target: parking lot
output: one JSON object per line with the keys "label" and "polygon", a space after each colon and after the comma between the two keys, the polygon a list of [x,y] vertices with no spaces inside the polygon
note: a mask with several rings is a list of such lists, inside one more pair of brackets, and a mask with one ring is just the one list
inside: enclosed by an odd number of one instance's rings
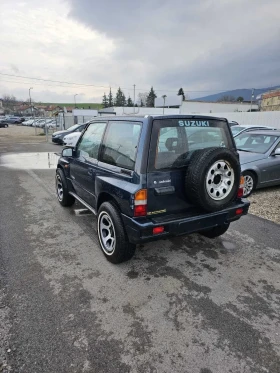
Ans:
{"label": "parking lot", "polygon": [[[56,154],[62,147],[47,143],[44,136],[26,135],[11,135],[13,128],[0,131],[0,185],[1,189],[0,230],[0,287],[0,371],[29,372],[115,372],[254,373],[280,373],[280,226],[272,221],[249,215],[234,223],[224,237],[211,240],[196,234],[151,243],[138,247],[134,258],[125,264],[113,265],[106,261],[97,243],[95,217],[77,203],[71,208],[62,208],[55,199],[54,182]],[[279,208],[268,218],[279,222]],[[279,188],[267,191],[275,194],[274,200],[276,207]],[[256,200],[266,192],[262,191],[251,197]]]}

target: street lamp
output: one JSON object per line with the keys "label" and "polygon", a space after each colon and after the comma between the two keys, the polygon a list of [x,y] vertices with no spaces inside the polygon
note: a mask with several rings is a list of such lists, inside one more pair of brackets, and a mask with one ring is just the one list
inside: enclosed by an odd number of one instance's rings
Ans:
{"label": "street lamp", "polygon": [[163,111],[163,115],[164,115],[165,101],[165,100],[167,96],[168,95],[163,95],[162,97],[164,101]]}
{"label": "street lamp", "polygon": [[75,109],[76,107],[76,96],[79,94],[75,94],[74,97]]}
{"label": "street lamp", "polygon": [[250,112],[252,112],[252,103],[254,96],[254,87],[252,90],[251,97],[251,101]]}
{"label": "street lamp", "polygon": [[30,90],[34,88],[32,87],[30,87],[29,90],[29,97],[31,110],[31,114],[33,115],[34,118],[34,112],[33,111],[31,97]]}

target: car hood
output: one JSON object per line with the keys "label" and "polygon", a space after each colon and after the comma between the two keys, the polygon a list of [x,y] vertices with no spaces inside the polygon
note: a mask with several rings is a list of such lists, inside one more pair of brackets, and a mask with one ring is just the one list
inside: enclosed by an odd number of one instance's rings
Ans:
{"label": "car hood", "polygon": [[81,135],[81,132],[76,132],[72,133],[68,133],[65,137],[66,138],[71,138],[69,137],[73,138],[78,137]]}
{"label": "car hood", "polygon": [[238,151],[240,159],[240,164],[242,165],[248,163],[257,161],[265,158],[266,157],[265,154],[263,154],[251,152]]}

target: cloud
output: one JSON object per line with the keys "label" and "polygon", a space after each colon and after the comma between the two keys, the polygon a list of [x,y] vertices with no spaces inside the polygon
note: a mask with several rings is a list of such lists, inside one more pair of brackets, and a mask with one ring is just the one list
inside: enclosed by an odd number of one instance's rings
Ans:
{"label": "cloud", "polygon": [[[265,2],[257,0],[226,0],[219,2],[212,0],[189,1],[179,0],[174,2],[145,0],[137,3],[128,0],[124,0],[120,3],[113,0],[100,2],[85,0],[68,0],[71,7],[69,16],[114,40],[116,46],[113,56],[112,64],[118,65],[120,74],[125,81],[132,79],[151,85],[168,89],[177,89],[182,85],[186,90],[213,89],[227,89],[275,84],[279,84],[279,69],[276,63],[279,59],[280,31],[279,17],[280,5],[279,0],[269,0]],[[126,66],[126,76],[122,66]]]}
{"label": "cloud", "polygon": [[0,47],[1,53],[0,72],[10,74],[38,77],[47,79],[95,85],[101,87],[88,87],[50,83],[19,78],[8,78],[0,75],[0,93],[12,93],[16,95],[25,95],[29,87],[34,85],[32,92],[36,100],[45,101],[45,97],[64,100],[78,93],[84,101],[95,99],[100,101],[103,93],[108,91],[108,86],[116,87],[121,86],[127,95],[133,95],[133,84],[136,84],[137,93],[147,91],[153,85],[157,93],[176,94],[181,85],[190,97],[205,96],[208,92],[198,93],[192,91],[208,91],[230,89],[269,86],[279,84],[280,25],[279,21],[280,7],[279,0],[269,0],[265,2],[258,0],[224,0],[220,2],[213,0],[143,0],[139,2],[128,0],[117,1],[113,0],[51,0],[47,2],[40,0],[2,0],[0,18]]}

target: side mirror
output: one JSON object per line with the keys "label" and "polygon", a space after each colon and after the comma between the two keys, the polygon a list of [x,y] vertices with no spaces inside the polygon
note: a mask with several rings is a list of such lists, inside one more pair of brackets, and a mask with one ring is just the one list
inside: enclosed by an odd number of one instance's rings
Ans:
{"label": "side mirror", "polygon": [[274,156],[280,156],[280,148],[276,148],[274,152],[273,153]]}
{"label": "side mirror", "polygon": [[67,147],[63,149],[61,155],[67,157],[73,157],[75,153],[75,148],[73,147]]}

